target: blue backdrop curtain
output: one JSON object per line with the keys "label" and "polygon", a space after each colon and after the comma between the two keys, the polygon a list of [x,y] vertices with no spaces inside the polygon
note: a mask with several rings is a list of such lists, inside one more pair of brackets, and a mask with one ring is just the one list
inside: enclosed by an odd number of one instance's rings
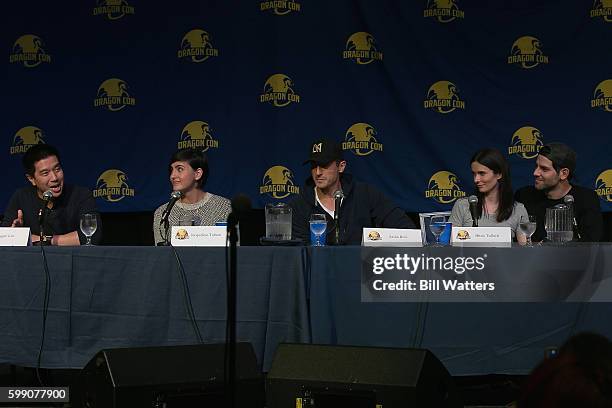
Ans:
{"label": "blue backdrop curtain", "polygon": [[468,159],[480,147],[495,147],[507,154],[512,166],[514,188],[531,183],[535,155],[541,144],[557,140],[572,145],[578,153],[577,183],[598,191],[603,211],[612,211],[612,164],[610,142],[612,119],[612,5],[609,0],[561,1],[372,0],[210,1],[73,0],[64,2],[26,1],[4,3],[0,31],[4,58],[0,66],[3,95],[1,156],[5,187],[0,191],[0,210],[4,209],[12,191],[26,183],[20,161],[24,150],[43,141],[57,146],[62,153],[67,181],[92,188],[102,212],[150,211],[169,199],[168,158],[180,145],[206,148],[211,168],[207,190],[228,197],[244,191],[258,207],[268,202],[291,200],[310,172],[303,164],[313,139],[325,137],[344,142],[349,169],[357,178],[375,184],[408,211],[448,210],[456,198],[473,191]]}

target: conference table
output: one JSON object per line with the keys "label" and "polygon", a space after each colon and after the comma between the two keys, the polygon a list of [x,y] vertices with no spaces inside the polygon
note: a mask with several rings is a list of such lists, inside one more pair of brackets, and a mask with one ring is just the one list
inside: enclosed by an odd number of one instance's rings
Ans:
{"label": "conference table", "polygon": [[[592,244],[580,246],[488,248],[491,268],[504,275],[553,276],[560,269],[586,271],[596,277],[603,294],[591,301],[519,301],[433,301],[425,299],[363,300],[362,266],[364,249],[359,247],[238,247],[238,277],[237,340],[252,342],[261,369],[268,372],[278,343],[285,342],[386,347],[413,347],[430,349],[453,375],[508,374],[526,374],[543,357],[545,348],[561,345],[572,334],[586,330],[598,332],[612,338],[612,294],[608,275],[612,268],[612,244]],[[46,327],[41,366],[47,368],[82,368],[99,350],[108,348],[194,344],[198,341],[187,311],[185,286],[189,293],[198,327],[205,343],[225,342],[226,294],[226,248],[116,247],[93,246],[89,247],[41,248],[0,248],[0,362],[36,367],[41,338],[45,289],[44,257],[47,262],[50,279]],[[463,255],[470,250],[455,247],[439,248],[393,248],[415,254]],[[182,283],[179,264],[184,268],[186,285]]]}

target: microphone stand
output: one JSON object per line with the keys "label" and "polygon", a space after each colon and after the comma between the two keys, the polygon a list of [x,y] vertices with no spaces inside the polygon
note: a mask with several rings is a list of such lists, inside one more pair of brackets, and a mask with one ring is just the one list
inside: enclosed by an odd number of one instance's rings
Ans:
{"label": "microphone stand", "polygon": [[231,213],[228,218],[228,232],[230,244],[229,251],[229,272],[228,281],[227,318],[229,343],[228,346],[228,360],[229,367],[225,377],[228,378],[229,407],[234,408],[236,404],[236,351],[237,299],[237,245],[238,239],[237,230],[238,218],[235,213]]}
{"label": "microphone stand", "polygon": [[45,200],[43,206],[40,208],[39,213],[39,223],[40,229],[39,231],[40,235],[40,239],[38,245],[44,246],[48,246],[52,243],[48,240],[44,230],[45,230],[44,225],[45,220],[47,211],[47,200]]}
{"label": "microphone stand", "polygon": [[336,245],[340,245],[340,236],[339,217],[340,203],[342,198],[340,197],[335,197],[334,203],[335,203],[334,219],[335,233],[335,241]]}

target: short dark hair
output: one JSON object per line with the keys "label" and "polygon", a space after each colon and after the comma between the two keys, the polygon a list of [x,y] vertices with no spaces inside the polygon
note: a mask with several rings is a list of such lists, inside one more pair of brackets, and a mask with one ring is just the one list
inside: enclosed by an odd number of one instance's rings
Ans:
{"label": "short dark hair", "polygon": [[35,172],[35,163],[48,157],[56,156],[59,162],[61,163],[60,155],[58,150],[54,147],[48,144],[39,144],[34,146],[27,150],[22,159],[22,162],[25,172],[29,175],[33,177]]}
{"label": "short dark hair", "polygon": [[200,168],[204,171],[202,177],[198,182],[198,187],[202,187],[206,184],[209,174],[209,168],[207,156],[200,150],[192,148],[185,148],[177,151],[173,154],[170,160],[168,167],[170,174],[172,171],[172,164],[178,161],[182,161],[187,162],[191,166],[194,171]]}
{"label": "short dark hair", "polygon": [[[471,158],[470,163],[477,162],[492,170],[494,174],[502,174],[498,182],[499,186],[499,203],[497,213],[497,222],[501,222],[508,219],[512,213],[514,205],[514,201],[511,182],[510,168],[507,161],[503,155],[499,150],[492,148],[485,148],[476,152]],[[482,216],[482,211],[484,200],[483,194],[476,190],[476,194],[479,198],[478,203],[478,216]]]}
{"label": "short dark hair", "polygon": [[550,143],[545,145],[539,150],[538,154],[550,159],[557,174],[563,168],[568,168],[569,172],[568,180],[574,176],[576,165],[576,153],[568,146],[562,143]]}

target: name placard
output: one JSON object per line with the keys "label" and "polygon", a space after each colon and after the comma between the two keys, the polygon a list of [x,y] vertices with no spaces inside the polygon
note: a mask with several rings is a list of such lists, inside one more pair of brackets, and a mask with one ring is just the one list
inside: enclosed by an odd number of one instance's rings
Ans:
{"label": "name placard", "polygon": [[171,244],[174,246],[205,246],[209,247],[214,246],[226,246],[227,226],[173,226],[171,232]]}
{"label": "name placard", "polygon": [[511,227],[452,227],[451,240],[453,246],[472,246],[495,247],[511,247]]}
{"label": "name placard", "polygon": [[0,246],[27,246],[31,245],[31,235],[29,227],[2,227],[0,230]]}
{"label": "name placard", "polygon": [[421,229],[403,229],[381,228],[364,228],[362,238],[362,246],[375,246],[398,247],[422,247]]}

